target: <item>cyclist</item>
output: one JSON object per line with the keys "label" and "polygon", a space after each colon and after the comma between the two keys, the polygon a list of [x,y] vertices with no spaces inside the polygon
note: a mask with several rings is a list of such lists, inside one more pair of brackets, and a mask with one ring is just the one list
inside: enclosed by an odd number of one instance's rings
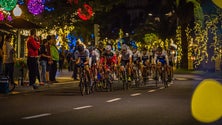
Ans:
{"label": "cyclist", "polygon": [[90,77],[89,62],[89,50],[85,48],[83,44],[79,44],[76,52],[75,53],[76,64],[79,66],[84,66],[84,68],[86,72],[88,81],[92,82],[91,81]]}
{"label": "cyclist", "polygon": [[140,75],[139,70],[140,72],[140,66],[141,68],[140,63],[141,59],[141,55],[140,51],[139,51],[137,46],[133,46],[132,48],[133,56],[132,54],[133,65],[133,69],[132,70],[134,74],[133,76],[133,80],[135,80],[135,83],[134,84],[138,85],[138,83]]}
{"label": "cyclist", "polygon": [[[151,59],[151,55],[146,47],[145,46],[142,50],[141,60],[142,60],[141,70],[142,74],[144,70],[148,70],[148,69],[150,66]],[[146,68],[146,69],[143,68],[147,67]]]}
{"label": "cyclist", "polygon": [[89,65],[91,69],[92,73],[91,74],[91,79],[95,81],[97,76],[97,71],[99,63],[100,58],[100,54],[99,53],[95,48],[96,47],[91,46],[88,48],[90,53],[89,59],[90,61],[89,60]]}
{"label": "cyclist", "polygon": [[116,60],[117,60],[115,52],[113,51],[111,45],[106,45],[105,50],[104,54],[103,52],[103,57],[102,57],[100,62],[103,64],[105,64],[105,71],[110,71],[110,70],[112,67],[114,71],[114,65],[116,64]]}
{"label": "cyclist", "polygon": [[138,64],[139,63],[141,59],[141,55],[140,51],[139,51],[137,46],[133,46],[132,51],[133,55],[132,56],[133,64]]}
{"label": "cyclist", "polygon": [[171,82],[173,75],[173,69],[175,57],[175,50],[168,50],[169,66],[168,64],[167,68],[168,76],[168,81]]}
{"label": "cyclist", "polygon": [[126,44],[123,44],[121,50],[119,57],[118,63],[120,66],[120,70],[122,73],[125,69],[126,68],[128,72],[128,81],[131,81],[131,74],[132,60],[132,54],[133,56],[132,52]]}
{"label": "cyclist", "polygon": [[[156,53],[154,57],[154,62],[156,65],[157,70],[160,75],[162,72],[162,68],[161,70],[162,66],[166,72],[167,65],[168,66],[169,66],[169,62],[167,54],[162,48],[163,47],[159,47],[156,49]],[[155,78],[157,79],[157,75]]]}
{"label": "cyclist", "polygon": [[115,52],[113,51],[111,45],[106,45],[105,50],[103,54],[103,56],[100,61],[101,65],[102,64],[104,71],[104,75],[103,73],[104,78],[108,78],[109,82],[112,83],[113,79],[112,75],[109,73],[112,73],[116,70],[115,67],[117,61],[115,60],[117,60]]}

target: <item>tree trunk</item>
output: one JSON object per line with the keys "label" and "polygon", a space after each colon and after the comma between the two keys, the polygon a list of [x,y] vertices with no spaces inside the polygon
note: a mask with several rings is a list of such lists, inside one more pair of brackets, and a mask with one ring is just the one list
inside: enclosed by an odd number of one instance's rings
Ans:
{"label": "tree trunk", "polygon": [[189,24],[192,24],[194,20],[194,10],[193,12],[194,7],[193,3],[189,2],[187,4],[186,0],[179,0],[178,12],[179,22],[181,26],[181,31],[182,53],[183,54],[182,57],[180,64],[180,67],[186,69],[188,69],[188,43],[186,33],[185,29],[186,31],[187,26],[189,26]]}

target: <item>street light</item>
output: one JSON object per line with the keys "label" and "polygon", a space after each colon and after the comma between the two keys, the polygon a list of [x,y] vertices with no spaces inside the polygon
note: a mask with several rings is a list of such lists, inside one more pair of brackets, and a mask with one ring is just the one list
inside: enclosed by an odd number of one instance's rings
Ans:
{"label": "street light", "polygon": [[22,13],[22,11],[20,7],[18,6],[20,5],[16,5],[16,6],[13,11],[14,16],[16,17],[20,17]]}

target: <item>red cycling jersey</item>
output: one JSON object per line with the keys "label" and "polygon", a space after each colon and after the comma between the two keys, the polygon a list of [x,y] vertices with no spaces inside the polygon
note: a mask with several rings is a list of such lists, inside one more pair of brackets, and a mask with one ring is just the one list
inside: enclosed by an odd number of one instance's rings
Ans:
{"label": "red cycling jersey", "polygon": [[100,60],[100,64],[106,64],[106,66],[107,68],[111,66],[112,64],[116,64],[117,63],[117,59],[116,54],[115,54],[112,52],[108,53],[104,53]]}

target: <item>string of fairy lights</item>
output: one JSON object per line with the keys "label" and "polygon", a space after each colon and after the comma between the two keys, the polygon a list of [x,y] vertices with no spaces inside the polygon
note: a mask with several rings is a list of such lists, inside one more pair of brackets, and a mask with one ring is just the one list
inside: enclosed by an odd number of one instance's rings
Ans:
{"label": "string of fairy lights", "polygon": [[[15,9],[16,5],[23,6],[27,6],[28,12],[29,12],[35,16],[38,15],[42,14],[45,10],[46,11],[50,12],[55,10],[55,8],[53,7],[47,6],[47,3],[50,3],[52,0],[17,0],[0,0],[0,21],[3,21],[8,19],[8,21],[11,21],[12,17],[11,17],[13,9]],[[93,9],[89,4],[85,3],[84,3],[82,7],[79,7],[76,11],[78,17],[84,21],[91,19],[91,18],[94,14]],[[78,5],[79,1],[77,0],[67,0],[67,4],[73,4]]]}

